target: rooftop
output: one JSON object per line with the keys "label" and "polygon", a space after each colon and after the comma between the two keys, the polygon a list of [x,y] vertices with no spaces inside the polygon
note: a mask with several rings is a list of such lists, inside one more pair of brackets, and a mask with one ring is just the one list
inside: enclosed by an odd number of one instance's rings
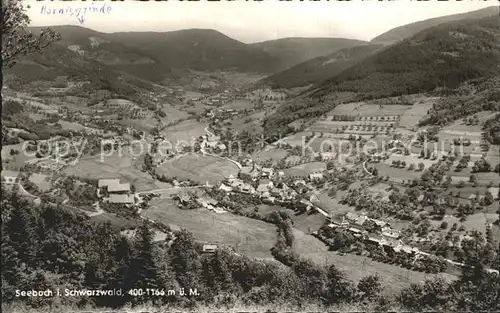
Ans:
{"label": "rooftop", "polygon": [[119,179],[100,179],[98,182],[98,187],[100,188],[108,186],[111,184],[119,184]]}
{"label": "rooftop", "polygon": [[108,192],[117,192],[126,191],[130,191],[130,184],[128,183],[119,184],[121,183],[115,183],[117,184],[109,184],[107,188],[108,190]]}
{"label": "rooftop", "polygon": [[109,198],[109,202],[114,203],[134,203],[134,198],[132,195],[122,194],[110,194],[108,200]]}

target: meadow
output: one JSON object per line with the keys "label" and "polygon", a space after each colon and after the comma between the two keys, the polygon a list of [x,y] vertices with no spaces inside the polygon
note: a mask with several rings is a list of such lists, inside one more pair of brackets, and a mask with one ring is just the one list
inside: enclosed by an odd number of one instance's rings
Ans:
{"label": "meadow", "polygon": [[127,182],[135,186],[138,191],[145,191],[157,188],[154,179],[147,173],[142,171],[143,162],[143,158],[134,158],[128,147],[124,147],[121,151],[121,157],[117,149],[112,155],[108,156],[103,155],[102,163],[101,160],[101,156],[99,155],[83,158],[74,165],[70,165],[64,169],[65,174],[94,179],[120,179],[123,183]]}
{"label": "meadow", "polygon": [[189,179],[204,184],[208,181],[209,183],[214,184],[231,175],[237,176],[238,168],[232,163],[224,159],[210,156],[204,156],[192,154],[188,154],[168,160],[155,170],[158,175],[164,175],[168,177],[175,177],[179,180],[187,180]]}
{"label": "meadow", "polygon": [[155,198],[148,209],[141,213],[148,218],[156,220],[167,224],[171,224],[190,231],[198,241],[205,243],[212,243],[233,246],[238,253],[258,258],[272,258],[270,250],[276,242],[277,238],[277,231],[275,225],[261,221],[248,218],[228,213],[220,214],[210,212],[203,208],[190,210],[182,210],[178,208],[175,201],[168,198],[159,199]]}
{"label": "meadow", "polygon": [[205,125],[200,123],[193,119],[188,119],[190,120],[185,120],[175,125],[168,127],[161,132],[165,137],[165,139],[171,142],[174,147],[177,142],[184,141],[191,142],[192,138],[197,138],[205,134],[206,134],[205,129]]}
{"label": "meadow", "polygon": [[393,294],[405,287],[407,287],[412,283],[419,283],[430,277],[440,276],[448,280],[456,279],[456,277],[448,274],[429,274],[413,271],[394,265],[377,262],[367,257],[354,254],[346,254],[342,256],[333,251],[329,251],[327,246],[319,240],[298,230],[294,229],[294,234],[295,238],[293,250],[303,257],[310,259],[318,264],[324,265],[333,264],[341,271],[345,273],[347,277],[356,281],[368,275],[378,274],[382,278],[385,294]]}

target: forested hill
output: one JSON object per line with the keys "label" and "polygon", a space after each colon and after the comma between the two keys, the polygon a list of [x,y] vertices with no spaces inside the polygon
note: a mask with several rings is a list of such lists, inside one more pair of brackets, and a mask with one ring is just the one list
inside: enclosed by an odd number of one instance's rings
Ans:
{"label": "forested hill", "polygon": [[[268,134],[283,132],[289,123],[301,118],[310,118],[319,116],[336,106],[332,99],[340,101],[353,101],[424,92],[431,92],[437,89],[454,89],[462,83],[471,79],[492,77],[500,75],[500,22],[497,16],[474,20],[468,20],[443,24],[423,31],[412,37],[370,56],[346,70],[314,86],[267,118],[263,123]],[[339,99],[348,93],[351,97]]]}
{"label": "forested hill", "polygon": [[270,85],[274,88],[289,88],[301,86],[306,86],[318,83],[333,76],[338,74],[379,50],[383,46],[370,44],[346,48],[341,50],[327,55],[311,59],[280,72],[264,78],[260,83]]}
{"label": "forested hill", "polygon": [[498,5],[470,12],[460,14],[456,14],[434,18],[413,23],[397,27],[390,30],[372,39],[370,43],[379,44],[391,44],[403,39],[410,37],[425,29],[439,25],[439,24],[468,19],[478,19],[500,14]]}
{"label": "forested hill", "polygon": [[500,74],[500,20],[498,16],[475,20],[468,20],[444,24],[425,30],[410,38],[403,41],[368,58],[314,88],[316,96],[323,96],[334,92],[347,91],[359,93],[363,98],[374,98],[430,91],[439,87],[454,88],[466,80]]}

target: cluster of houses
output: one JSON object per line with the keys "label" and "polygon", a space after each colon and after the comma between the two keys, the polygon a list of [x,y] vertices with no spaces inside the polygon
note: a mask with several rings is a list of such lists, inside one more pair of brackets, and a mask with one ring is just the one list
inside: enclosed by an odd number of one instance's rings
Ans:
{"label": "cluster of houses", "polygon": [[131,187],[129,183],[120,183],[119,179],[102,179],[98,181],[98,196],[105,202],[111,203],[131,205],[135,203],[134,195],[131,191]]}
{"label": "cluster of houses", "polygon": [[277,172],[271,167],[263,167],[259,165],[248,159],[240,163],[243,165],[239,172],[238,177],[241,179],[248,181],[255,181],[258,179],[273,179],[277,174],[280,178],[284,176],[284,172]]}
{"label": "cluster of houses", "polygon": [[[380,220],[370,218],[365,215],[358,215],[349,211],[342,219],[339,223],[335,222],[332,217],[329,217],[331,228],[339,227],[343,227],[351,225],[354,226],[347,229],[355,233],[361,233],[365,230],[368,229],[380,234],[384,237],[394,239],[399,239],[401,236],[400,232],[392,228],[388,222]],[[359,230],[362,228],[363,230]]]}
{"label": "cluster of houses", "polygon": [[238,111],[234,109],[215,108],[206,113],[206,117],[213,119],[218,119],[222,120],[238,115],[239,113]]}
{"label": "cluster of houses", "polygon": [[224,90],[224,92],[220,94],[216,94],[209,97],[201,98],[193,98],[190,100],[195,101],[202,101],[203,104],[210,105],[223,105],[227,103],[232,100],[232,98],[229,94],[230,90]]}
{"label": "cluster of houses", "polygon": [[[397,230],[392,229],[388,223],[384,221],[368,218],[367,216],[354,214],[349,212],[344,216],[340,222],[335,221],[334,222],[330,216],[328,227],[333,229],[337,232],[342,232],[346,231],[350,233],[355,237],[359,238],[367,244],[381,246],[385,249],[390,249],[396,252],[401,252],[416,255],[429,256],[430,254],[419,250],[419,249],[405,244],[399,239],[401,236]],[[364,227],[368,226],[369,224],[379,230],[379,231],[374,234],[367,231]],[[319,236],[317,231],[312,234]]]}
{"label": "cluster of houses", "polygon": [[225,144],[221,142],[221,138],[220,136],[210,135],[202,135],[201,137],[204,148],[208,148],[212,150],[216,150],[217,149],[221,151],[223,151],[227,148]]}

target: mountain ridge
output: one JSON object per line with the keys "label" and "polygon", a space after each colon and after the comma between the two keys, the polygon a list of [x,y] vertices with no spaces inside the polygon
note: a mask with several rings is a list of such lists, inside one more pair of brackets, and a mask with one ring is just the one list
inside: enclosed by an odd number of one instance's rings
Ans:
{"label": "mountain ridge", "polygon": [[391,44],[400,40],[410,37],[423,30],[432,27],[437,26],[440,24],[456,21],[467,19],[479,19],[499,14],[500,10],[498,6],[489,7],[473,11],[462,13],[449,15],[423,20],[393,28],[373,38],[369,43],[380,44]]}

